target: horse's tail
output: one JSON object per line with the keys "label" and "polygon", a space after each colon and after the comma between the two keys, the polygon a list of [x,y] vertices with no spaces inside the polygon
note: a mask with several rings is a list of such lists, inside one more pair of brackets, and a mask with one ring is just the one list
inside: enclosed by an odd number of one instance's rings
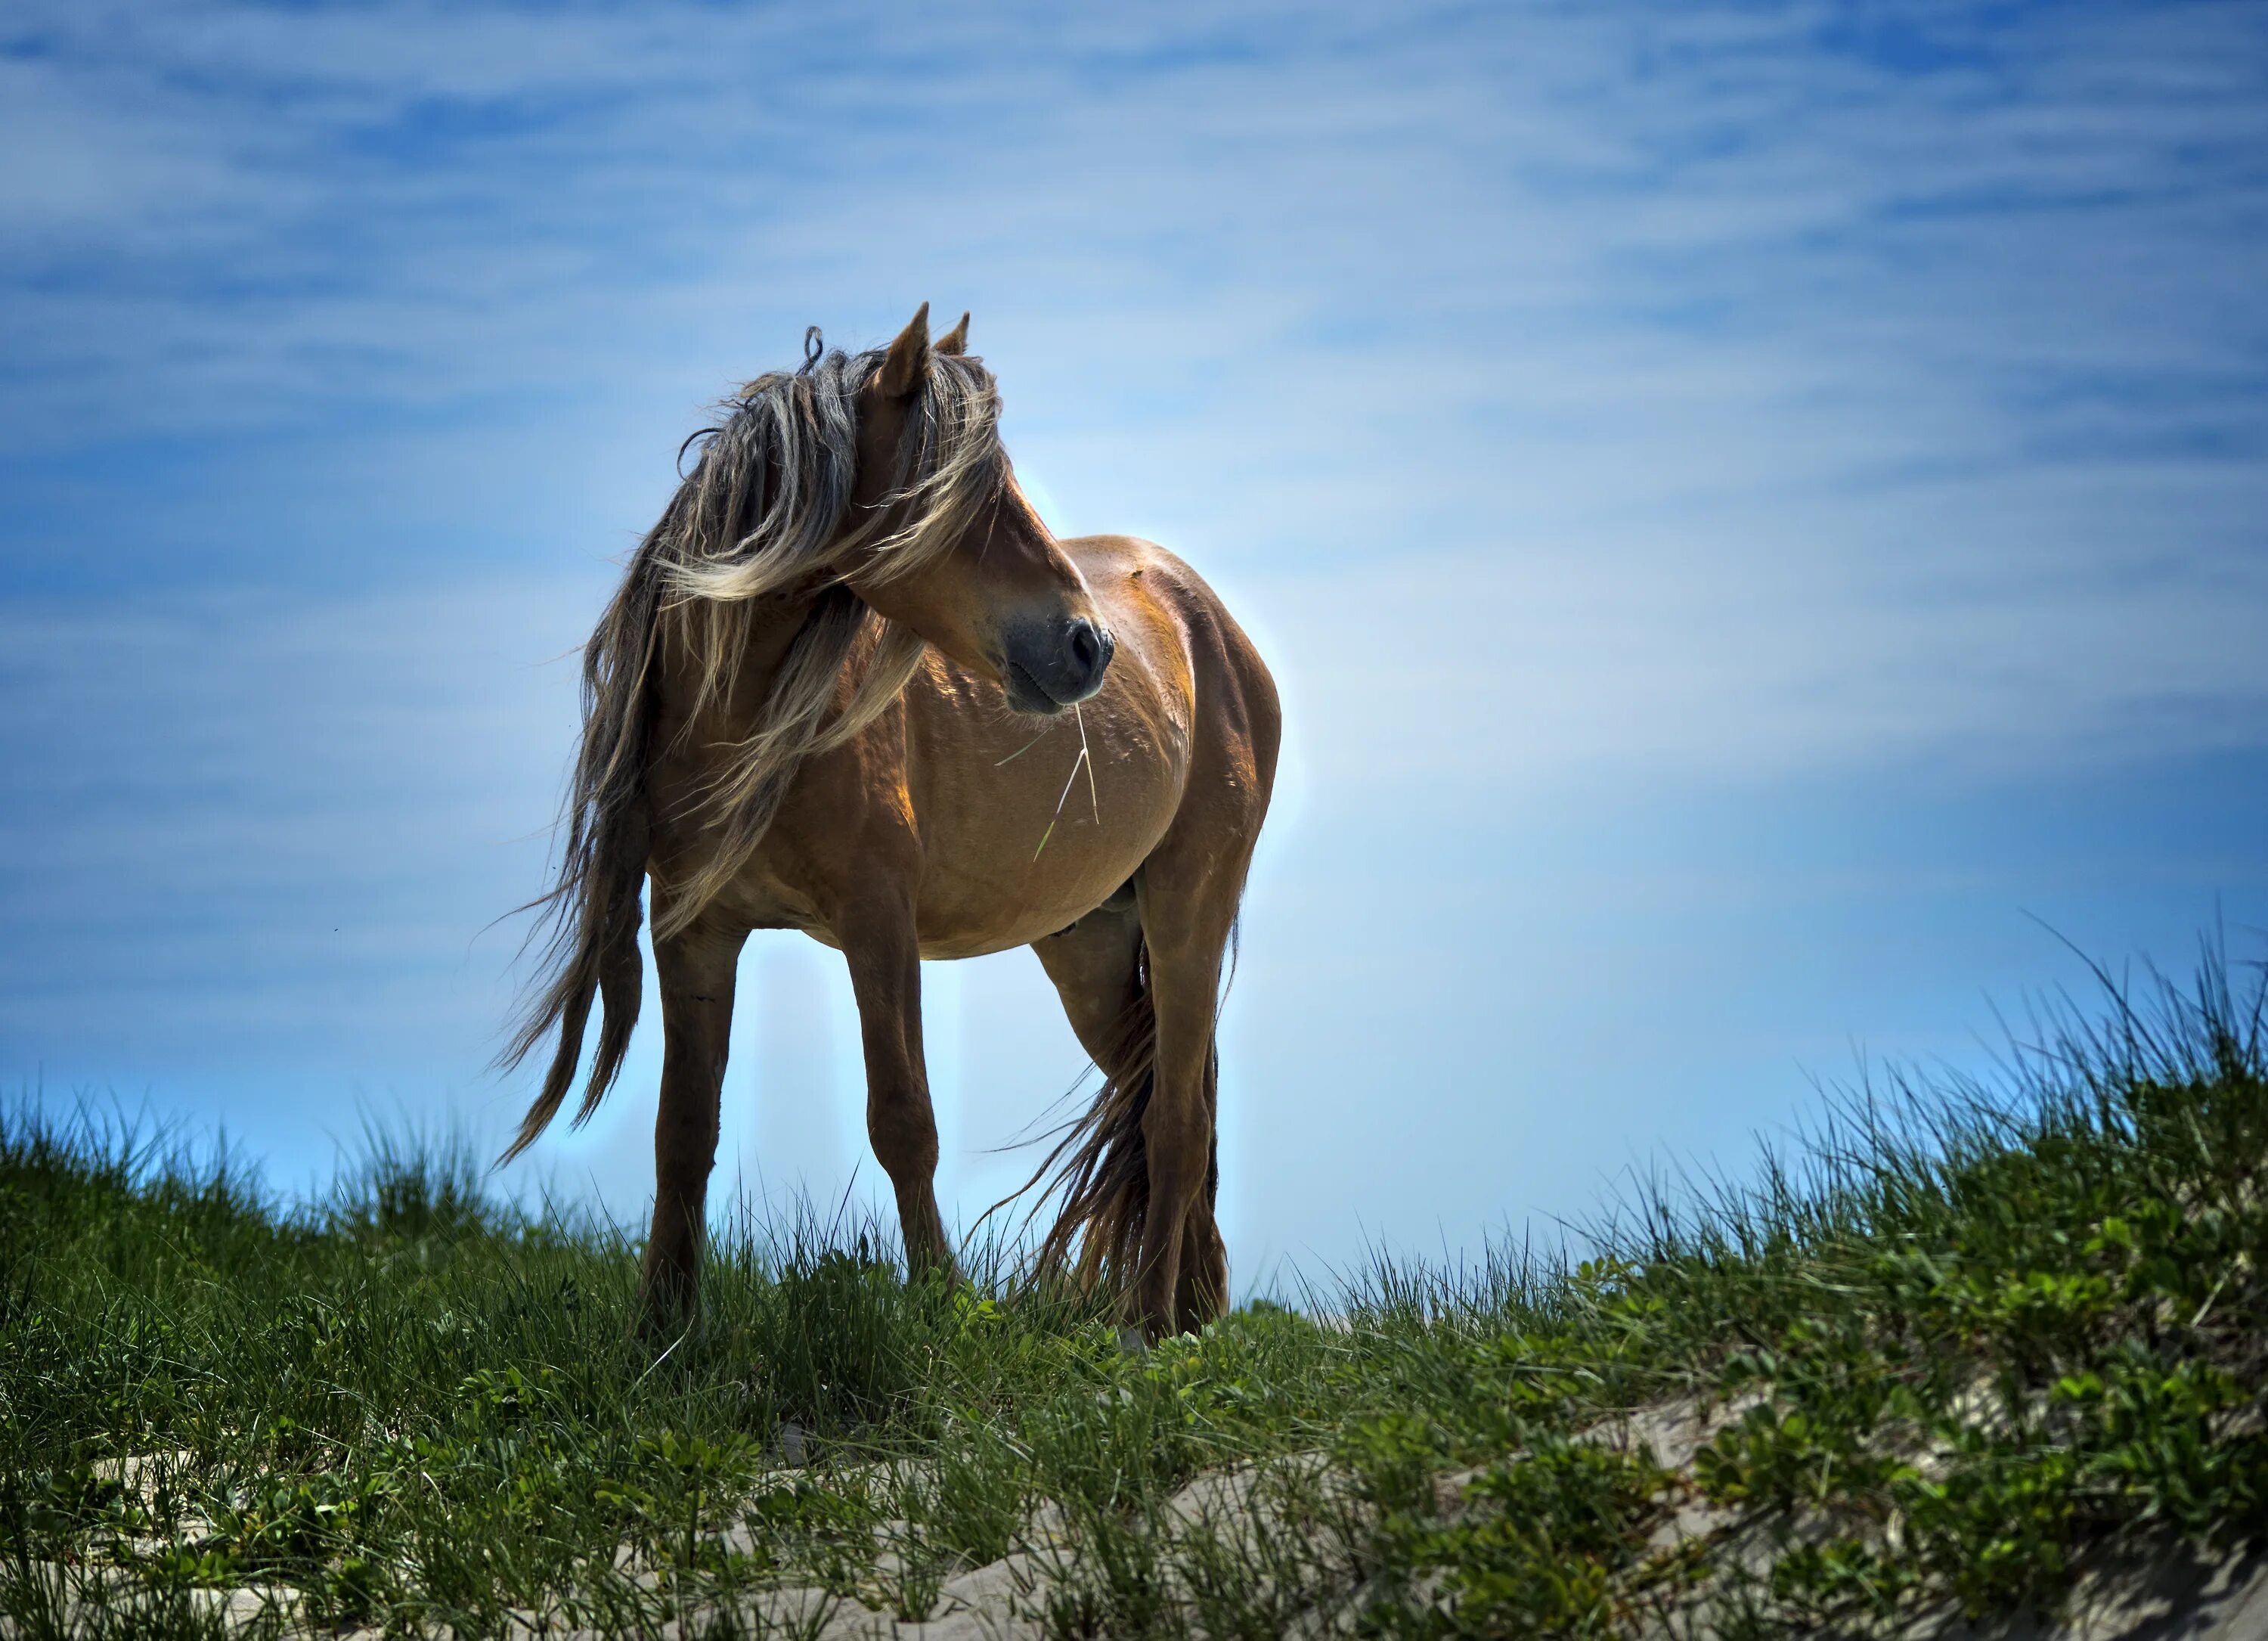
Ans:
{"label": "horse's tail", "polygon": [[[1131,1283],[1151,1203],[1145,1125],[1154,1086],[1156,1018],[1146,944],[1136,950],[1137,995],[1121,1017],[1100,1067],[1103,1083],[1088,1110],[1068,1126],[1026,1189],[1053,1175],[1042,1197],[1059,1197],[1057,1218],[1040,1246],[1036,1268],[1044,1275],[1069,1275],[1082,1290]],[[1185,1249],[1184,1259],[1198,1261],[1201,1285],[1222,1290],[1207,1296],[1215,1310],[1226,1302],[1226,1262],[1215,1236],[1211,1247]],[[1208,1046],[1203,1094],[1208,1132],[1212,1131],[1218,1085],[1218,1048]],[[1218,1191],[1218,1139],[1210,1145],[1203,1202],[1210,1210]]]}
{"label": "horse's tail", "polygon": [[577,1073],[593,1000],[602,1008],[601,1027],[575,1124],[587,1120],[619,1074],[640,1009],[643,966],[637,940],[650,837],[645,782],[661,591],[642,553],[586,647],[584,658],[582,736],[566,806],[567,835],[556,883],[534,906],[547,912],[550,928],[540,987],[528,1002],[500,1064],[510,1069],[556,1032],[556,1046],[542,1084],[499,1165],[525,1150],[554,1120]]}

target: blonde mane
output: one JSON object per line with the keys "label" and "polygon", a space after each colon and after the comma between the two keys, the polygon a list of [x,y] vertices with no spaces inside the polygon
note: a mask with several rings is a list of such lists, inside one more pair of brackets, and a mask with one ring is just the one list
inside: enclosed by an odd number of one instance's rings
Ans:
{"label": "blonde mane", "polygon": [[[718,841],[690,879],[674,883],[653,933],[661,939],[688,926],[755,854],[803,760],[850,740],[884,712],[915,674],[924,647],[917,634],[877,616],[844,582],[853,570],[868,581],[902,574],[934,558],[968,529],[1005,484],[996,383],[975,358],[932,351],[909,400],[891,480],[880,501],[853,518],[859,391],[883,363],[884,351],[827,351],[812,328],[800,368],[756,378],[724,405],[725,419],[686,441],[698,458],[639,547],[584,652],[581,740],[565,804],[565,838],[555,886],[537,902],[549,927],[541,981],[502,1060],[509,1068],[557,1030],[560,1044],[543,1086],[506,1158],[526,1147],[552,1119],[573,1080],[593,994],[605,992],[604,1024],[576,1122],[586,1120],[618,1073],[638,1006],[637,929],[648,836],[645,787],[659,657],[674,650],[694,663],[685,734],[733,689],[759,618],[778,618],[773,595],[808,592],[810,602],[747,735],[725,748],[696,812]],[[850,693],[836,711],[847,673]]]}

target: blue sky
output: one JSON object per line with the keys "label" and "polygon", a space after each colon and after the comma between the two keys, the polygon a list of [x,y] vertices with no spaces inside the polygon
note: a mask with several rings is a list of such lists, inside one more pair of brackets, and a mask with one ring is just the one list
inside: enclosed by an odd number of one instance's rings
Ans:
{"label": "blue sky", "polygon": [[[1225,1218],[1241,1279],[1352,1261],[1369,1240],[1435,1253],[1587,1210],[1624,1168],[1741,1160],[1866,1056],[1976,1063],[1999,1003],[2083,975],[2043,922],[2102,960],[2183,963],[2216,917],[2250,951],[2268,905],[2268,10],[2248,4],[1982,6],[1978,4],[1031,9],[16,5],[0,32],[0,1077],[58,1101],[85,1091],[225,1128],[284,1186],[320,1178],[367,1110],[500,1135],[527,1090],[489,1073],[516,935],[490,921],[537,890],[574,716],[569,662],[708,401],[796,354],[806,322],[848,346],[883,340],[923,299],[957,314],[1002,381],[1019,469],[1057,529],[1148,533],[1198,563],[1264,645],[1292,713],[1284,790],[1256,873],[1226,1039]],[[853,1016],[835,954],[782,935],[751,944],[726,1103],[725,1190],[867,1194]],[[1019,1173],[998,1153],[1080,1069],[1036,964],[1018,953],[925,972],[948,1201],[969,1217]],[[635,1217],[649,1186],[653,1044],[642,1041],[625,1086],[585,1134],[549,1139],[526,1176]]]}

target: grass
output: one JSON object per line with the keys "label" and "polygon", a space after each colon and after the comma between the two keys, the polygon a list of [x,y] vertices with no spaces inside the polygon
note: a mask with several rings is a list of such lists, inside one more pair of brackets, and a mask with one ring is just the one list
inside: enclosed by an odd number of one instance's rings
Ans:
{"label": "grass", "polygon": [[[704,1325],[659,1356],[632,1339],[636,1249],[606,1230],[500,1207],[460,1150],[382,1142],[325,1203],[284,1206],[232,1159],[115,1120],[0,1111],[0,1616],[19,1634],[218,1634],[217,1593],[254,1587],[278,1598],[253,1627],[300,1626],[493,1633],[530,1608],[615,1633],[815,1631],[832,1601],[916,1619],[941,1609],[955,1577],[1024,1550],[1028,1609],[1050,1635],[1278,1637],[1329,1622],[1373,1636],[1638,1634],[1667,1612],[1734,1637],[1890,1627],[1920,1614],[2052,1612],[2082,1570],[2126,1556],[2226,1555],[2268,1525],[2262,1356],[2268,1336],[2268,1061],[2261,990],[2211,952],[2193,984],[2050,1010],[1992,1084],[1903,1080],[1836,1097],[1815,1131],[1740,1184],[1653,1189],[1555,1251],[1506,1253],[1459,1272],[1388,1261],[1290,1307],[1261,1302],[1140,1358],[1122,1355],[1109,1316],[1079,1298],[905,1281],[886,1227],[798,1225],[722,1238],[706,1276]],[[1697,1452],[1596,1438],[1629,1411],[1690,1414]]]}

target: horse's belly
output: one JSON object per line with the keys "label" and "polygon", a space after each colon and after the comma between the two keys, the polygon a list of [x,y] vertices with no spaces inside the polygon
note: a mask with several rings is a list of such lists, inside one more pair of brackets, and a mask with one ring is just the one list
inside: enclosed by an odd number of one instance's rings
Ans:
{"label": "horse's belly", "polygon": [[924,833],[924,873],[917,917],[923,956],[932,959],[972,957],[1022,945],[1061,931],[1111,897],[1130,879],[1171,824],[1171,807],[1123,804],[1115,812],[1097,801],[1104,788],[1088,789],[1082,768],[1061,811],[996,817],[990,824],[971,825],[961,821]]}
{"label": "horse's belly", "polygon": [[924,957],[945,958],[976,956],[1030,942],[1066,928],[1123,887],[1163,838],[1179,807],[1188,770],[1187,743],[1179,728],[1108,690],[1084,708],[1084,738],[1078,717],[1067,713],[1043,728],[1020,723],[994,744],[963,744],[952,760],[925,759],[912,796],[924,860],[917,915]]}

